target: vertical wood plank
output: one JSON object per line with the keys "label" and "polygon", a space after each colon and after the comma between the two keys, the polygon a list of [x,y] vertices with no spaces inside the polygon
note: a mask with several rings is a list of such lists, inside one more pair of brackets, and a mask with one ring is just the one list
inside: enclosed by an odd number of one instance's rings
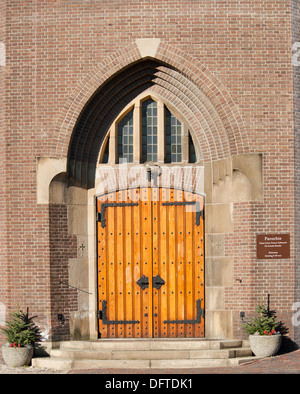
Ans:
{"label": "vertical wood plank", "polygon": [[[196,306],[194,298],[194,279],[193,272],[194,260],[193,239],[193,235],[195,223],[193,219],[194,214],[193,213],[194,207],[186,206],[185,209],[185,225],[186,229],[185,233],[186,245],[186,259],[185,266],[186,276],[185,280],[186,286],[185,298],[186,310],[186,319],[189,320],[195,319],[196,315],[195,313],[196,309]],[[186,324],[186,337],[193,337],[194,326],[191,324]],[[190,192],[185,194],[186,201],[192,201],[193,197]]]}
{"label": "vertical wood plank", "polygon": [[[101,228],[101,224],[99,221],[97,224],[98,248],[97,247],[98,257],[98,310],[102,310],[102,301],[106,299],[107,287],[107,266],[106,262],[107,256],[106,238],[104,229]],[[102,324],[102,320],[99,320],[99,332],[102,338],[107,338],[108,334],[107,330],[107,326]],[[105,202],[107,196],[101,196],[97,201],[97,212],[101,212],[101,203]]]}
{"label": "vertical wood plank", "polygon": [[[173,205],[167,207],[168,213],[168,235],[169,239],[168,252],[168,278],[167,287],[169,302],[169,320],[177,320],[176,307],[176,244],[175,239],[176,229],[175,224],[176,211],[176,207]],[[175,337],[177,325],[174,322],[169,325],[169,337]],[[170,202],[174,202],[174,190],[170,190]]]}
{"label": "vertical wood plank", "polygon": [[[133,272],[132,249],[132,221],[131,223],[132,215],[132,206],[122,208],[124,212],[124,227],[123,225],[125,241],[124,246],[124,263],[125,297],[126,303],[125,307],[126,315],[126,320],[133,320]],[[133,324],[125,324],[124,330],[128,338],[132,337],[133,333]],[[127,191],[124,191],[124,202],[129,202],[127,194]]]}
{"label": "vertical wood plank", "polygon": [[[107,315],[109,320],[116,320],[116,271],[115,264],[116,254],[115,231],[116,217],[114,208],[108,207],[105,212],[106,220],[106,224],[105,229],[107,241],[107,301]],[[115,337],[115,325],[108,325],[108,334],[111,339]],[[116,193],[111,193],[108,197],[108,202],[112,202],[116,201]]]}
{"label": "vertical wood plank", "polygon": [[132,220],[133,226],[132,230],[133,236],[133,271],[134,293],[133,302],[134,320],[138,320],[142,323],[133,325],[133,333],[134,337],[141,337],[142,333],[141,328],[143,323],[142,302],[142,293],[143,291],[136,283],[142,275],[141,258],[141,230],[140,223],[141,219],[140,215],[141,209],[140,193],[140,189],[138,188],[131,191],[131,201],[140,205],[133,207],[132,212]]}
{"label": "vertical wood plank", "polygon": [[142,198],[141,205],[141,213],[142,245],[141,249],[142,261],[142,274],[149,278],[149,287],[143,291],[143,313],[144,317],[142,329],[142,337],[152,337],[153,333],[152,299],[152,240],[151,207],[151,188],[141,188],[141,194]]}
{"label": "vertical wood plank", "polygon": [[[116,255],[114,261],[115,283],[115,309],[116,311],[114,320],[123,320],[125,314],[123,301],[122,296],[124,292],[123,281],[123,267],[124,263],[123,248],[124,238],[122,225],[123,221],[121,208],[107,208],[106,219],[107,223],[111,221],[113,213],[115,218],[114,239],[118,239],[118,242],[114,242],[114,247]],[[114,325],[114,336],[118,338],[123,336],[123,325]],[[120,202],[119,194],[120,193],[116,193],[116,203]],[[111,313],[108,319],[112,320]],[[107,302],[111,305],[111,299]],[[111,236],[111,233],[108,234]]]}
{"label": "vertical wood plank", "polygon": [[[153,263],[152,276],[153,278],[160,274],[159,251],[160,247],[159,236],[159,190],[158,188],[152,188],[151,191],[152,217],[152,248],[153,258],[152,256]],[[153,337],[160,337],[161,326],[159,316],[160,295],[162,290],[153,288],[153,311],[152,309],[153,317]]]}
{"label": "vertical wood plank", "polygon": [[[177,320],[185,320],[185,294],[186,290],[185,285],[185,239],[184,235],[185,217],[185,209],[184,205],[179,205],[176,210],[176,237],[177,257],[176,261],[177,265]],[[177,330],[177,337],[185,337],[185,324],[178,324]],[[183,191],[177,191],[176,196],[176,201],[183,202]]]}
{"label": "vertical wood plank", "polygon": [[160,337],[168,337],[168,324],[164,324],[163,321],[168,319],[168,294],[167,287],[168,269],[167,271],[168,263],[168,249],[167,218],[167,208],[161,204],[166,201],[166,189],[162,188],[160,191],[160,198],[158,202],[158,219],[160,227],[159,236],[159,262],[158,260],[159,268],[159,274],[166,283],[160,290],[160,298],[157,306],[158,312],[158,317],[160,324]]}
{"label": "vertical wood plank", "polygon": [[[196,300],[200,298],[201,304],[201,308],[204,308],[204,223],[203,218],[200,218],[200,225],[194,227],[194,237],[195,241],[194,245],[195,255],[195,296]],[[202,316],[200,324],[195,325],[195,337],[204,337],[204,320]],[[201,196],[195,196],[195,200],[198,201],[200,210],[204,210],[203,197]]]}

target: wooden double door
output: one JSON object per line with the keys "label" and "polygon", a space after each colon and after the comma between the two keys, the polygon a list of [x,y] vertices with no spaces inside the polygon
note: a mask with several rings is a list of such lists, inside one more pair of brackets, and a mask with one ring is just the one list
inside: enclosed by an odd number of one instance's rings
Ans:
{"label": "wooden double door", "polygon": [[204,205],[203,196],[178,190],[163,188],[149,188],[145,187],[114,192],[97,197],[98,291],[98,310],[99,334],[100,338],[195,337],[204,337]]}

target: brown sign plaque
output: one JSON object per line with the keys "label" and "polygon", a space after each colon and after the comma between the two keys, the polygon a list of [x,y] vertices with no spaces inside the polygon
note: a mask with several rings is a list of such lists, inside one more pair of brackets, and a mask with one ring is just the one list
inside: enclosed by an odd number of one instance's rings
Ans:
{"label": "brown sign plaque", "polygon": [[260,234],[256,236],[257,250],[257,259],[286,259],[290,258],[290,234]]}

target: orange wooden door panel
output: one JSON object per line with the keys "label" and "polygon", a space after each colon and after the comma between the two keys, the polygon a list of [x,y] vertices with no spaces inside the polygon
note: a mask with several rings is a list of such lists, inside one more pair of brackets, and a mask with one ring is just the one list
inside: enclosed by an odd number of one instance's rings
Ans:
{"label": "orange wooden door panel", "polygon": [[[99,320],[99,331],[102,338],[159,337],[204,337],[204,322],[203,315],[198,323],[200,307],[204,309],[204,249],[203,216],[196,222],[195,205],[203,211],[203,196],[176,190],[157,188],[138,188],[103,195],[97,198],[97,212],[102,214],[97,223],[98,243],[98,295],[99,309],[102,313]],[[139,285],[139,279],[143,285]]]}
{"label": "orange wooden door panel", "polygon": [[[166,283],[158,290],[153,289],[154,327],[154,337],[204,337],[204,318],[199,319],[199,309],[204,309],[204,249],[203,216],[197,226],[195,204],[188,205],[184,203],[197,201],[197,208],[203,211],[203,197],[177,190],[163,189],[157,191],[160,195],[158,201],[153,210],[153,223],[154,255],[153,276],[159,275]],[[195,323],[198,319],[200,323]]]}
{"label": "orange wooden door panel", "polygon": [[152,290],[150,286],[143,291],[136,282],[142,275],[151,278],[152,272],[152,248],[147,246],[151,241],[151,204],[149,204],[148,188],[117,192],[102,196],[97,199],[97,212],[101,213],[101,220],[97,221],[98,243],[98,307],[102,314],[99,324],[99,331],[102,338],[145,337],[152,337],[152,315],[149,311],[152,307]]}

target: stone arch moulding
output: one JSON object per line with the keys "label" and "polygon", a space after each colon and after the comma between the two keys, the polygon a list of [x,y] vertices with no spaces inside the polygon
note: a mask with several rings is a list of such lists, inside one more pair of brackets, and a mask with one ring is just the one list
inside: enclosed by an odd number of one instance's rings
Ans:
{"label": "stone arch moulding", "polygon": [[101,144],[112,121],[118,114],[133,98],[147,89],[151,89],[177,107],[190,124],[201,148],[204,162],[221,159],[234,155],[249,153],[249,146],[248,137],[241,117],[237,108],[230,95],[224,86],[206,67],[193,57],[173,46],[168,45],[159,39],[137,39],[136,41],[105,59],[95,67],[80,81],[62,109],[55,128],[56,138],[56,157],[67,157],[67,168],[70,184],[86,188],[94,187],[96,163]]}

